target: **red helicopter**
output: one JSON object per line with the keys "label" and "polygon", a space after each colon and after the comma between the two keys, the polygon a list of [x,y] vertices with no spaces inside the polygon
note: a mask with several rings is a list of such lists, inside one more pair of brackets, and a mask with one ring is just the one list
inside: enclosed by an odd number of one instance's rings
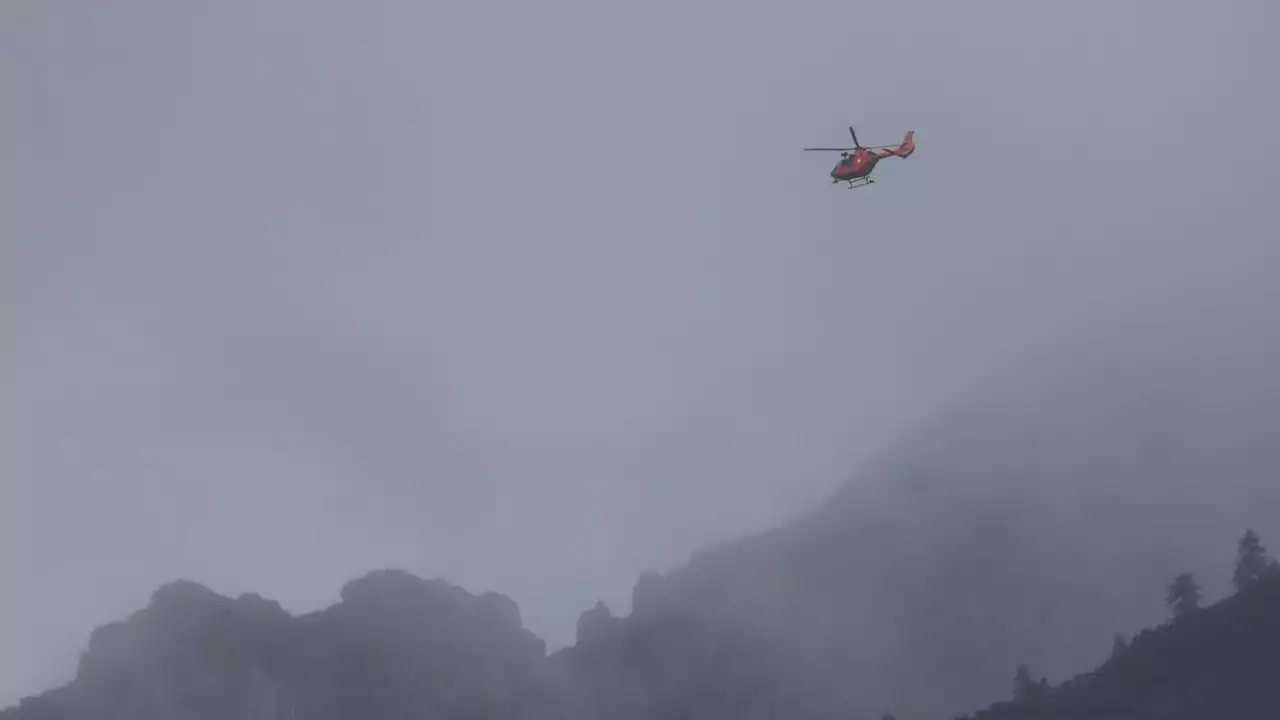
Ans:
{"label": "red helicopter", "polygon": [[842,158],[830,172],[833,183],[848,182],[850,188],[861,187],[876,182],[869,177],[876,164],[882,159],[889,157],[908,158],[915,150],[914,136],[915,130],[909,130],[905,135],[903,142],[897,146],[890,145],[866,147],[860,145],[853,127],[849,126],[849,130],[855,146],[847,148],[805,148],[804,151],[840,151]]}

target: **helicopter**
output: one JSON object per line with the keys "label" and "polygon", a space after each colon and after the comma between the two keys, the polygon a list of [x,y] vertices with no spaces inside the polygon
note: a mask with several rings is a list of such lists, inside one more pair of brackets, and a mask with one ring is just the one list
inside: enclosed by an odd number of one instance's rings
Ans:
{"label": "helicopter", "polygon": [[850,189],[866,186],[875,182],[869,175],[880,160],[889,157],[908,158],[915,150],[914,129],[908,131],[900,145],[896,146],[889,145],[866,147],[860,145],[854,128],[850,125],[849,130],[854,143],[854,147],[844,148],[804,148],[805,151],[840,151],[842,158],[830,172],[833,183],[847,182]]}

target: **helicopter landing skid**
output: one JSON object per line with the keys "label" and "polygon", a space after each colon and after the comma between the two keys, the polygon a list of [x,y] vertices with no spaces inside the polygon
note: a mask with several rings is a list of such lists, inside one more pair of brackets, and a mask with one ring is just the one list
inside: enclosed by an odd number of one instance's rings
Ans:
{"label": "helicopter landing skid", "polygon": [[[860,188],[874,183],[876,181],[869,178],[859,179],[844,181],[848,183],[848,188],[851,189]],[[838,179],[833,181],[835,183],[843,182]]]}

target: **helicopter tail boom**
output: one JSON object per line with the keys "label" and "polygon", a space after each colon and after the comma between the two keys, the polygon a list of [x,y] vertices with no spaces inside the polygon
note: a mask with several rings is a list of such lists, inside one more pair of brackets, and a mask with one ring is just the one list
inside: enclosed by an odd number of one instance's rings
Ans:
{"label": "helicopter tail boom", "polygon": [[911,129],[905,135],[903,141],[897,148],[892,147],[880,149],[873,151],[878,157],[893,157],[908,158],[915,150],[915,145],[914,138],[915,130]]}

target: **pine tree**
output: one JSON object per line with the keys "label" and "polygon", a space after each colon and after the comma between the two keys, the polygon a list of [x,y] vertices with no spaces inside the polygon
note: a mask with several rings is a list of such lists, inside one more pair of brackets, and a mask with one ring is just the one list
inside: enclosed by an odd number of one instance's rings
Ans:
{"label": "pine tree", "polygon": [[1125,636],[1121,633],[1116,633],[1116,634],[1113,640],[1113,645],[1111,653],[1111,659],[1115,659],[1121,656],[1128,648],[1128,644]]}
{"label": "pine tree", "polygon": [[1179,617],[1199,609],[1201,596],[1199,587],[1191,573],[1181,573],[1166,587],[1166,603],[1171,606],[1175,617]]}
{"label": "pine tree", "polygon": [[1032,679],[1029,667],[1025,664],[1019,664],[1016,670],[1014,682],[1014,699],[1018,701],[1025,701],[1033,699],[1037,693],[1037,687],[1035,681]]}
{"label": "pine tree", "polygon": [[1237,558],[1233,578],[1233,582],[1238,592],[1252,586],[1259,580],[1276,571],[1276,561],[1270,558],[1257,533],[1253,529],[1248,529],[1238,542]]}

